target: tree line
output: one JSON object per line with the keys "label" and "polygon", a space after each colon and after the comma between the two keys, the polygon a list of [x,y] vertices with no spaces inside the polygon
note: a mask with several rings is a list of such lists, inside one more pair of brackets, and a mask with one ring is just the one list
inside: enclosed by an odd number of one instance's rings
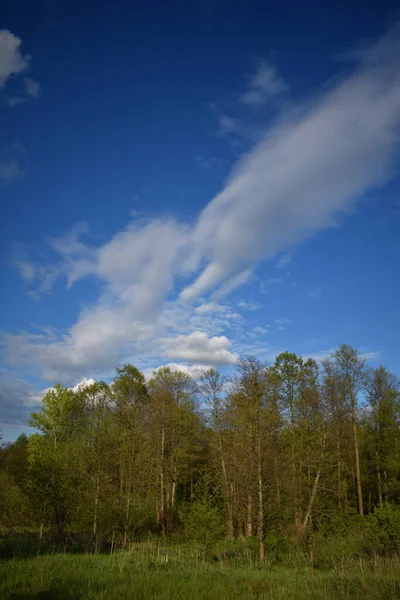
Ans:
{"label": "tree line", "polygon": [[232,538],[257,537],[260,561],[264,558],[264,538],[272,531],[282,533],[292,540],[301,539],[330,522],[356,514],[361,518],[388,504],[400,505],[400,380],[383,367],[371,368],[353,347],[344,344],[320,364],[288,352],[281,353],[270,366],[250,355],[239,360],[234,374],[228,377],[213,369],[206,371],[197,384],[187,373],[160,367],[148,382],[138,369],[129,364],[117,369],[115,378],[108,384],[102,381],[75,391],[58,385],[46,394],[38,411],[31,414],[30,425],[39,431],[2,446],[0,453],[0,528],[35,528],[40,539],[51,532],[59,538],[75,535],[98,549],[104,543],[125,549],[133,539],[150,534],[164,536],[185,531],[205,538],[211,533]]}

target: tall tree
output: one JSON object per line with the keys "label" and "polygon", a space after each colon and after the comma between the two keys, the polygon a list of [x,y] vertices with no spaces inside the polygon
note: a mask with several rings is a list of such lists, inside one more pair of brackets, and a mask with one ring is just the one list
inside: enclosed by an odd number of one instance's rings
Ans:
{"label": "tall tree", "polygon": [[375,472],[378,505],[382,507],[384,501],[390,501],[397,496],[400,489],[398,481],[400,469],[400,382],[398,378],[387,371],[385,367],[381,366],[375,369],[369,369],[365,388],[368,407],[365,416],[365,443],[369,452],[370,463]]}
{"label": "tall tree", "polygon": [[250,458],[251,480],[249,491],[249,511],[248,520],[252,520],[251,508],[254,501],[257,507],[257,535],[259,543],[259,560],[264,561],[264,506],[265,482],[264,478],[265,464],[265,455],[264,451],[266,439],[266,404],[267,388],[266,367],[255,357],[250,356],[238,361],[237,376],[234,381],[235,400],[238,407],[238,416],[243,427],[243,433],[247,439],[248,449],[248,454]]}
{"label": "tall tree", "polygon": [[196,398],[197,388],[190,376],[181,371],[172,372],[167,366],[157,370],[149,384],[150,396],[150,411],[149,420],[151,444],[154,454],[154,459],[157,466],[159,482],[158,486],[157,519],[163,535],[173,530],[176,510],[176,498],[178,486],[183,483],[189,473],[197,454],[200,450],[199,439],[201,428],[201,422],[196,410]]}
{"label": "tall tree", "polygon": [[225,393],[226,383],[226,379],[216,370],[212,368],[206,371],[202,376],[200,380],[200,393],[206,403],[208,420],[214,435],[214,441],[213,446],[218,456],[218,460],[222,476],[224,494],[226,505],[228,538],[234,538],[233,490],[233,483],[230,476],[229,469],[226,444],[224,442],[224,419],[226,407]]}
{"label": "tall tree", "polygon": [[353,438],[354,458],[354,469],[357,493],[358,505],[358,511],[361,516],[364,514],[364,510],[361,473],[358,428],[359,393],[363,388],[366,373],[365,364],[365,360],[361,358],[357,350],[348,345],[343,344],[335,352],[331,358],[325,361],[326,367],[330,370],[331,376],[335,379],[343,405],[349,407]]}

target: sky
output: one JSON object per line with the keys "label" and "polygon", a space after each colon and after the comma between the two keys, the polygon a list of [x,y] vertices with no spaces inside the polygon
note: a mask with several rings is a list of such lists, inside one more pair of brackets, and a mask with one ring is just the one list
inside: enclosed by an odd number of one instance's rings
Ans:
{"label": "sky", "polygon": [[71,388],[85,378],[110,379],[118,365],[131,361],[148,376],[161,364],[183,369],[196,378],[210,365],[229,373],[239,357],[249,353],[269,362],[284,349],[321,361],[343,342],[353,345],[374,366],[381,363],[400,375],[399,333],[400,329],[400,27],[396,4],[385,0],[349,5],[344,2],[228,2],[224,0],[200,0],[165,3],[40,0],[3,0],[0,10],[0,422],[4,440],[12,440],[27,429],[29,415],[39,404],[45,390],[58,382]]}

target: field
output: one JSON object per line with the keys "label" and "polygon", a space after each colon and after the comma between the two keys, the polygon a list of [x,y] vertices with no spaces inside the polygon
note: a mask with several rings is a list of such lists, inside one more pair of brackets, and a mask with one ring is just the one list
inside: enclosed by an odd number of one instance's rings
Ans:
{"label": "field", "polygon": [[263,599],[267,600],[346,599],[371,599],[394,600],[400,598],[400,563],[398,559],[344,560],[327,567],[311,566],[305,554],[292,555],[290,564],[272,564],[269,559],[261,567],[250,548],[217,548],[212,550],[181,543],[167,546],[153,542],[133,544],[129,551],[121,551],[110,554],[49,554],[26,558],[3,559],[0,563],[0,600],[144,600],[158,598],[165,600],[191,599],[196,600]]}

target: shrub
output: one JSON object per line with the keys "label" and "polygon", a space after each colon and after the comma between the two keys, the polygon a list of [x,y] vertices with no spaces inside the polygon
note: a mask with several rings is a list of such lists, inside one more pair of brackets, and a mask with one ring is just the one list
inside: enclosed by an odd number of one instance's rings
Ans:
{"label": "shrub", "polygon": [[213,543],[224,536],[226,530],[224,521],[219,509],[210,502],[206,500],[198,500],[180,512],[180,517],[185,528],[185,532],[189,538],[199,541],[208,547]]}
{"label": "shrub", "polygon": [[392,554],[400,551],[400,506],[398,506],[387,503],[380,508],[376,508],[372,514],[368,515],[366,522],[366,529],[365,533],[366,539],[366,546],[369,551],[377,551]]}

